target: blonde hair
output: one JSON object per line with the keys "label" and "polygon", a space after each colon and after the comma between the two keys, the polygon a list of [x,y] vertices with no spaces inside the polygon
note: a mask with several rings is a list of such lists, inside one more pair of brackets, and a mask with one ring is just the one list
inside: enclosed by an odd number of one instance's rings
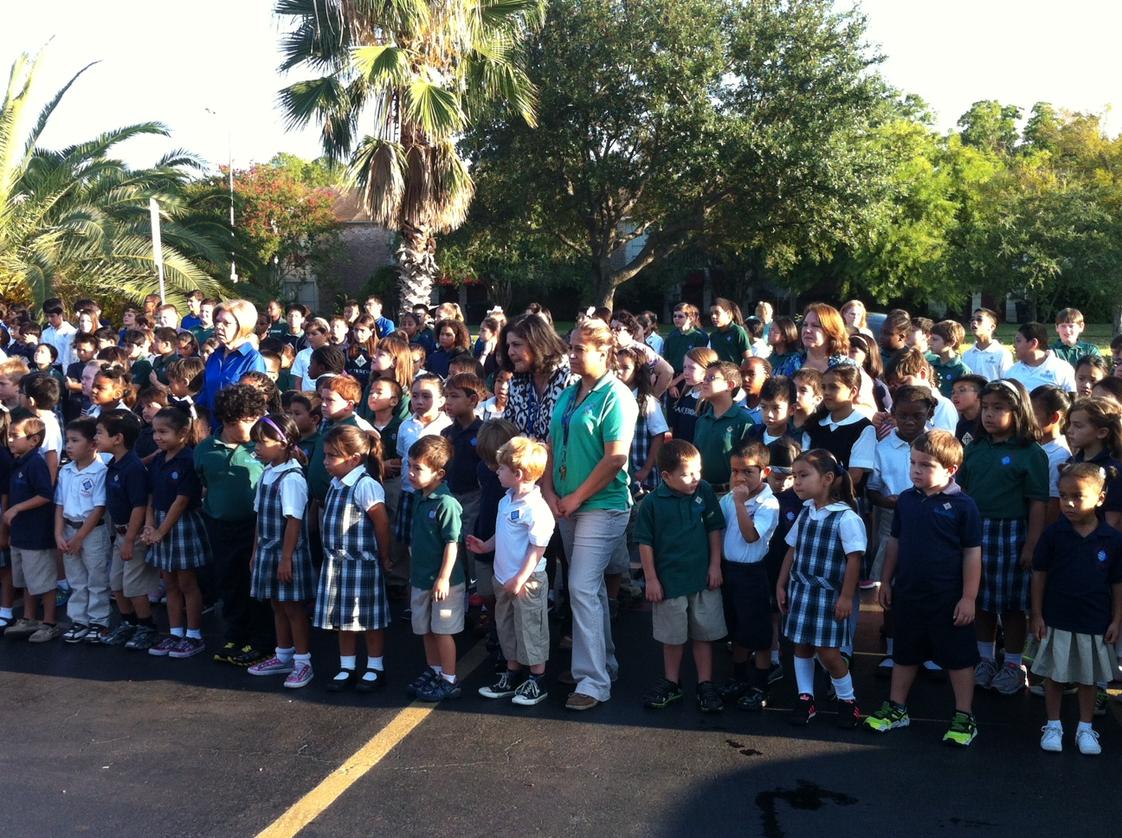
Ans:
{"label": "blonde hair", "polygon": [[546,468],[548,454],[545,445],[537,441],[524,436],[518,436],[508,441],[498,449],[496,456],[497,462],[513,470],[521,470],[525,481],[535,481],[541,478]]}
{"label": "blonde hair", "polygon": [[10,356],[0,362],[0,376],[18,379],[26,375],[30,372],[27,362],[24,358],[16,356]]}
{"label": "blonde hair", "polygon": [[215,308],[213,313],[214,321],[224,311],[228,312],[234,317],[238,327],[235,341],[241,343],[254,334],[258,316],[256,308],[250,301],[242,299],[235,299],[224,302]]}

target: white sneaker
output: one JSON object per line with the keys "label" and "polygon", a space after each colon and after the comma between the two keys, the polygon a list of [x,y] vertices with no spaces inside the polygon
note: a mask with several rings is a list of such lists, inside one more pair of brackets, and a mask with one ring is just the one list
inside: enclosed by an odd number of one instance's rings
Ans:
{"label": "white sneaker", "polygon": [[1045,725],[1042,729],[1042,735],[1040,745],[1042,750],[1050,752],[1062,752],[1062,728]]}
{"label": "white sneaker", "polygon": [[248,674],[256,676],[267,676],[293,673],[294,668],[294,664],[291,660],[287,662],[281,660],[279,657],[274,656],[248,668]]}
{"label": "white sneaker", "polygon": [[1101,754],[1101,746],[1099,742],[1099,735],[1096,731],[1089,729],[1077,730],[1076,739],[1076,744],[1081,754],[1088,755],[1096,755]]}
{"label": "white sneaker", "polygon": [[987,689],[991,688],[993,680],[997,672],[997,666],[993,660],[981,659],[975,668],[975,683],[978,688]]}
{"label": "white sneaker", "polygon": [[1026,672],[1023,666],[1013,666],[1006,664],[1001,667],[992,680],[991,687],[1001,695],[1015,695],[1023,691],[1026,685]]}
{"label": "white sneaker", "polygon": [[311,663],[301,662],[295,665],[286,679],[283,685],[286,688],[294,689],[301,688],[309,684],[313,678],[313,671]]}

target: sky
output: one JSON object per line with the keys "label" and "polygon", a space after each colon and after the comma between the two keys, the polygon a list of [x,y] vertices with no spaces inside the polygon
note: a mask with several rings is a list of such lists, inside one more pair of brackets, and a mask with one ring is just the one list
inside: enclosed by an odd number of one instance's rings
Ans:
{"label": "sky", "polygon": [[[33,113],[83,65],[97,60],[64,99],[42,139],[43,146],[60,147],[130,123],[157,120],[172,130],[172,140],[138,138],[121,147],[120,155],[133,166],[149,164],[171,148],[188,148],[216,167],[231,155],[237,168],[268,160],[279,150],[311,158],[319,154],[315,129],[287,132],[275,104],[277,91],[299,76],[280,77],[277,41],[288,24],[272,15],[272,0],[197,0],[175,4],[161,0],[38,0],[6,9],[0,36],[0,70],[6,70],[19,52],[42,53]],[[1028,109],[1043,99],[1061,108],[1106,114],[1109,133],[1122,132],[1122,112],[1110,112],[1110,105],[1122,105],[1122,74],[1117,73],[1117,33],[1122,30],[1122,4],[1105,0],[939,0],[865,0],[860,4],[868,20],[868,38],[887,57],[880,71],[896,87],[922,96],[936,112],[938,128],[948,131],[975,100],[993,98]],[[851,8],[853,0],[838,0],[838,7]]]}

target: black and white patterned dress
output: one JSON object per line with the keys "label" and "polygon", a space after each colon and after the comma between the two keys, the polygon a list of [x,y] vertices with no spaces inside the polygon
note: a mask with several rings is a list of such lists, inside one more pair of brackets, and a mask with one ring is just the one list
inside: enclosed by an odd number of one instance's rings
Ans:
{"label": "black and white patterned dress", "polygon": [[549,428],[553,412],[560,396],[569,386],[579,382],[579,377],[572,372],[567,358],[562,358],[561,363],[553,372],[543,394],[539,396],[535,388],[532,373],[517,374],[512,378],[506,408],[502,417],[517,426],[519,433],[544,442],[549,440]]}
{"label": "black and white patterned dress", "polygon": [[794,546],[795,553],[788,584],[788,610],[784,625],[784,634],[794,643],[807,644],[823,648],[838,648],[848,641],[848,621],[835,619],[834,610],[843,582],[848,562],[839,526],[846,514],[857,516],[850,508],[830,510],[824,517],[816,520],[809,507],[804,507],[794,525],[797,530],[797,540]]}
{"label": "black and white patterned dress", "polygon": [[314,595],[315,583],[313,567],[307,540],[306,504],[301,520],[300,533],[292,556],[292,582],[280,583],[277,574],[282,557],[283,542],[288,521],[283,509],[282,490],[285,481],[298,481],[304,484],[304,496],[307,497],[306,479],[298,465],[282,470],[268,485],[264,478],[258,483],[256,504],[257,546],[251,581],[251,596],[257,599],[293,602],[309,601]]}

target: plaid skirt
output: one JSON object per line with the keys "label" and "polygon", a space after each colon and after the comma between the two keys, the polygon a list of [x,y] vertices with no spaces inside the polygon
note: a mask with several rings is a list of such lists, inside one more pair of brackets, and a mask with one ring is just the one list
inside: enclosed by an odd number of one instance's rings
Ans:
{"label": "plaid skirt", "polygon": [[411,531],[416,492],[412,491],[402,491],[400,497],[397,516],[395,524],[394,537],[398,542],[407,545],[411,544]]}
{"label": "plaid skirt", "polygon": [[[198,569],[209,563],[210,557],[210,547],[201,511],[197,509],[184,512],[168,534],[148,551],[146,558],[147,562],[162,571],[167,572]],[[162,523],[167,513],[157,510],[155,516],[157,527]]]}
{"label": "plaid skirt", "polygon": [[340,631],[361,631],[382,629],[389,625],[390,617],[380,562],[376,561],[341,558],[330,554],[325,557],[319,576],[314,623],[317,628]]}
{"label": "plaid skirt", "polygon": [[837,591],[797,580],[793,575],[788,583],[788,610],[784,625],[784,634],[791,642],[825,648],[839,648],[848,642],[848,621],[834,619],[834,610],[838,595]]}
{"label": "plaid skirt", "polygon": [[294,551],[292,566],[292,581],[288,583],[280,583],[277,573],[281,559],[280,551],[258,551],[252,570],[250,595],[255,599],[291,602],[304,602],[313,598],[316,584],[310,553],[306,548]]}
{"label": "plaid skirt", "polygon": [[1026,522],[1022,519],[995,519],[983,518],[981,554],[982,566],[982,580],[978,603],[979,609],[993,613],[1024,611],[1029,610],[1031,573],[1020,566],[1020,558],[1026,536]]}

